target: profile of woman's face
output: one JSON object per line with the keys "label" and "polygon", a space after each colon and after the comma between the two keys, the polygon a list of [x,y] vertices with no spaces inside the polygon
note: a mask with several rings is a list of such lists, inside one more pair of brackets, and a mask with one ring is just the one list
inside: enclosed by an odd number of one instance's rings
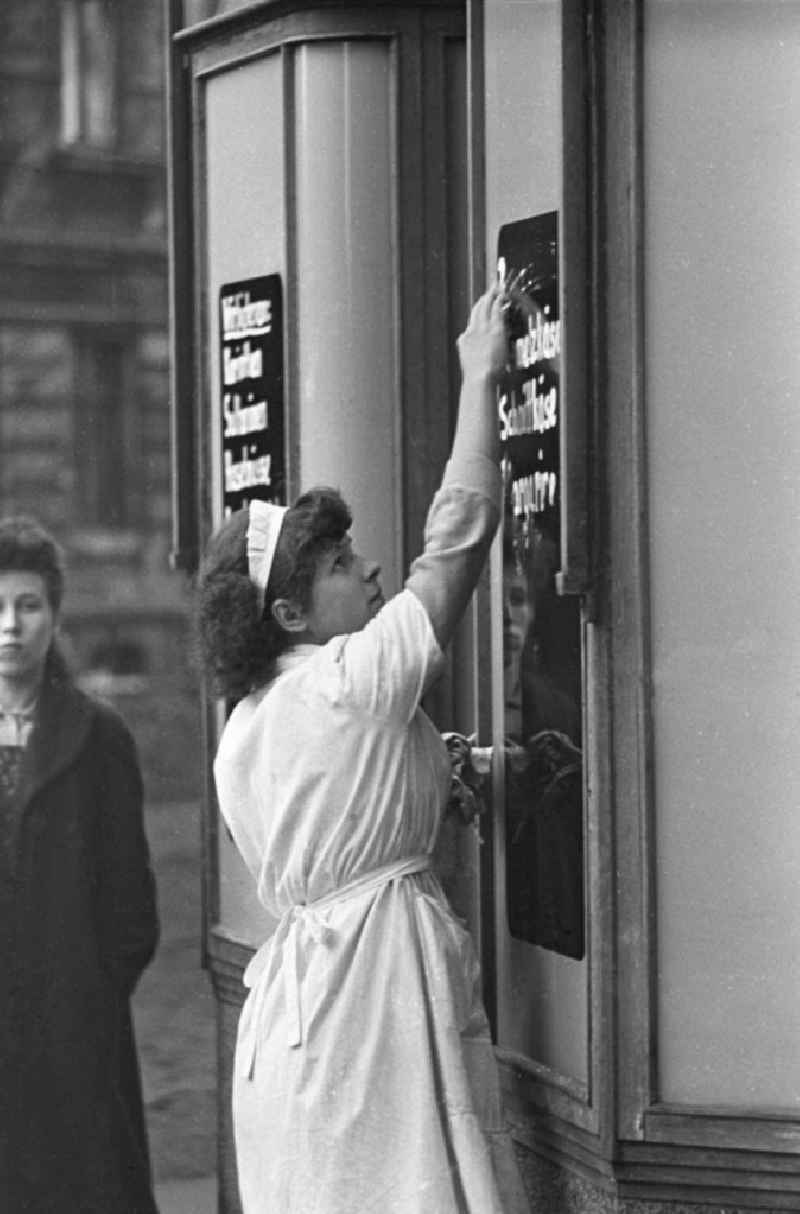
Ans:
{"label": "profile of woman's face", "polygon": [[1,570],[0,575],[0,679],[33,687],[41,680],[48,651],[55,632],[57,621],[56,613],[50,603],[44,578],[38,573],[19,570]]}
{"label": "profile of woman's face", "polygon": [[380,567],[377,563],[367,560],[354,550],[349,534],[323,554],[318,564],[311,590],[310,602],[305,614],[306,639],[316,644],[324,644],[333,637],[359,631],[373,618],[384,604],[384,598],[379,579]]}

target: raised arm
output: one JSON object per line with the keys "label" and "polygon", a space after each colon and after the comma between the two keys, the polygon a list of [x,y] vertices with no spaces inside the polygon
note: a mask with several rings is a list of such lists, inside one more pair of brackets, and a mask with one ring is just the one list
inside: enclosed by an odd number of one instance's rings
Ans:
{"label": "raised arm", "polygon": [[500,289],[494,285],[475,303],[467,327],[458,340],[462,376],[457,423],[450,456],[441,485],[431,505],[425,529],[425,549],[413,564],[406,585],[425,606],[441,649],[448,645],[478,580],[501,515],[501,491],[499,467],[499,431],[495,388],[506,361],[506,334]]}

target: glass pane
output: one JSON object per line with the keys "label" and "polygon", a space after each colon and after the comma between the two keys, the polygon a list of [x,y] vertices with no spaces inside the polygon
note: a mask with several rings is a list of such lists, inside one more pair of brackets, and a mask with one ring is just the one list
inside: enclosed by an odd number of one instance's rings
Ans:
{"label": "glass pane", "polygon": [[556,594],[555,577],[560,565],[561,479],[559,451],[561,371],[558,214],[554,211],[503,226],[500,233],[498,271],[506,282],[513,301],[508,310],[510,337],[509,368],[500,401],[505,503],[503,538],[503,647],[505,732],[507,747],[506,808],[506,908],[511,935],[568,956],[582,957],[584,946],[581,720],[581,631],[579,602]]}
{"label": "glass pane", "polygon": [[[286,282],[284,206],[286,187],[283,170],[285,160],[283,92],[283,75],[280,55],[272,54],[209,76],[204,92],[204,159],[206,174],[203,200],[207,226],[206,277],[206,326],[214,338],[205,349],[207,373],[212,395],[213,424],[209,428],[210,497],[215,511],[214,525],[221,520],[223,495],[222,402],[220,393],[222,353],[219,338],[219,296],[222,285],[266,273],[278,273]],[[220,921],[234,938],[258,944],[275,925],[259,904],[243,862],[226,831],[219,830]],[[216,727],[221,731],[223,720],[221,716]]]}
{"label": "glass pane", "polygon": [[78,367],[79,379],[76,385],[76,455],[79,469],[78,484],[82,518],[86,523],[112,527],[125,525],[128,505],[125,462],[125,435],[122,417],[123,401],[123,351],[118,345],[90,337],[78,340]]}
{"label": "glass pane", "polygon": [[501,255],[518,293],[509,318],[513,328],[504,418],[507,487],[502,570],[494,563],[494,746],[506,749],[505,790],[494,820],[498,1044],[582,1084],[588,1076],[588,1011],[584,927],[581,749],[581,640],[578,604],[555,593],[555,575],[560,565],[560,470],[558,456],[562,377],[560,359],[560,264],[563,260],[562,4],[557,0],[484,0],[487,246],[492,271]]}
{"label": "glass pane", "polygon": [[113,139],[115,122],[115,52],[111,12],[105,0],[85,0],[81,6],[84,116],[84,137],[88,143],[100,146],[108,145]]}
{"label": "glass pane", "polygon": [[80,38],[77,8],[74,3],[64,3],[62,8],[61,79],[62,120],[61,127],[62,139],[68,143],[80,138]]}

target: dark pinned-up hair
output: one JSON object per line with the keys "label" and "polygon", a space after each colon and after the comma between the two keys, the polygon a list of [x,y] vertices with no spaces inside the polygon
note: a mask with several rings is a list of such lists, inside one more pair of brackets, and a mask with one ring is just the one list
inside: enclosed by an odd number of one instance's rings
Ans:
{"label": "dark pinned-up hair", "polygon": [[197,599],[197,628],[203,664],[212,690],[220,696],[236,701],[270,680],[278,656],[291,645],[291,636],[272,618],[271,605],[278,598],[288,598],[304,610],[309,607],[312,583],[321,557],[345,536],[353,519],[347,506],[336,489],[317,487],[300,496],[284,517],[265,595],[261,593],[248,574],[246,544],[249,513],[247,507],[232,514],[212,535],[199,573]]}
{"label": "dark pinned-up hair", "polygon": [[62,603],[64,584],[64,566],[61,551],[55,540],[35,519],[25,516],[0,517],[0,572],[19,571],[39,574],[44,582],[49,603],[54,612],[58,611]]}

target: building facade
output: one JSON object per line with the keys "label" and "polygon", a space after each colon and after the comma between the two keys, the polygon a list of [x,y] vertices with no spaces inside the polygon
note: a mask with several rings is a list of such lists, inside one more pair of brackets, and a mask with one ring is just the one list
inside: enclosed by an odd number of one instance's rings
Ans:
{"label": "building facade", "polygon": [[[472,300],[499,269],[515,289],[508,371],[498,403],[507,487],[503,532],[430,711],[441,727],[473,732],[491,760],[490,805],[477,836],[447,833],[440,849],[451,895],[478,940],[504,1090],[534,1210],[612,1212],[790,1210],[800,1207],[797,836],[798,504],[800,500],[797,337],[800,9],[781,0],[272,0],[187,3],[169,4],[177,551],[190,568],[212,527],[248,493],[289,499],[311,482],[337,483],[354,507],[360,550],[380,554],[390,590],[420,547],[424,514],[447,453],[458,379],[453,344]],[[218,820],[210,781],[206,791],[207,955],[219,1007],[221,1208],[238,1209],[226,1090],[245,962],[272,926],[258,909],[248,877]],[[238,331],[235,310],[281,306],[270,340]],[[224,706],[207,703],[206,742],[209,759],[224,721]],[[266,398],[281,427],[268,433],[252,408]]]}
{"label": "building facade", "polygon": [[198,796],[199,702],[190,654],[186,583],[170,569],[171,526],[164,93],[164,22],[160,0],[127,5],[101,0],[8,0],[0,18],[0,512],[32,514],[54,532],[66,552],[68,577],[63,623],[64,644],[82,682],[117,705],[133,729],[142,754],[148,797],[164,801]]}

